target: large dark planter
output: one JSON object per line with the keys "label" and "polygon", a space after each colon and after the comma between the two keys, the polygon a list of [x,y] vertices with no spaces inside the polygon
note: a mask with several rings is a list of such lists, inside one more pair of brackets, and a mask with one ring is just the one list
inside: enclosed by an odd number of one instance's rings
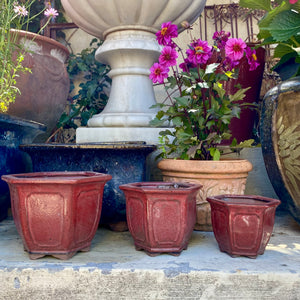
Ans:
{"label": "large dark planter", "polygon": [[208,197],[207,200],[211,206],[211,213],[213,229],[215,237],[222,252],[226,252],[233,257],[238,256],[247,256],[251,258],[255,258],[259,255],[263,254],[266,246],[272,234],[276,207],[280,204],[280,200],[257,196],[225,195],[220,195],[213,197]]}
{"label": "large dark planter", "polygon": [[47,255],[51,255],[57,258],[63,259],[67,259],[73,256],[77,251],[89,251],[92,239],[93,239],[97,229],[101,213],[103,189],[106,182],[111,179],[110,175],[91,172],[45,172],[41,173],[32,173],[13,175],[3,175],[2,179],[8,182],[11,194],[12,210],[13,216],[18,232],[22,239],[26,251],[28,251],[30,259],[36,259]]}
{"label": "large dark planter", "polygon": [[34,172],[49,171],[93,171],[112,175],[112,180],[108,182],[105,188],[101,220],[101,224],[108,224],[112,226],[121,222],[126,222],[126,202],[125,197],[118,185],[133,182],[146,181],[146,156],[155,149],[155,146],[141,143],[100,143],[98,144],[41,144],[21,145],[20,148],[31,156]]}
{"label": "large dark planter", "polygon": [[196,196],[198,191],[202,185],[193,184],[157,182],[143,182],[121,185],[120,189],[124,191],[126,197],[127,213],[127,220],[129,229],[134,241],[136,249],[139,250],[145,249],[146,253],[152,256],[162,253],[169,253],[175,255],[179,255],[182,250],[186,249],[196,221]]}
{"label": "large dark planter", "polygon": [[[30,160],[27,154],[19,150],[19,144],[24,143],[31,143],[36,136],[46,131],[46,126],[39,123],[22,119],[17,117],[13,117],[5,114],[0,114],[0,176],[7,174],[21,173],[30,171]],[[6,218],[7,216],[8,209],[10,205],[9,190],[7,185],[4,181],[0,180],[0,221]]]}
{"label": "large dark planter", "polygon": [[66,106],[70,83],[65,64],[69,55],[68,49],[60,43],[50,38],[26,31],[11,31],[17,35],[17,41],[28,50],[25,56],[23,64],[31,69],[31,72],[21,73],[17,79],[17,86],[22,94],[17,96],[15,103],[10,104],[8,112],[11,115],[42,123],[47,126],[47,133],[38,137],[41,143],[46,140],[55,126]]}
{"label": "large dark planter", "polygon": [[300,105],[300,77],[296,77],[282,83],[268,91],[264,98],[262,109],[260,130],[262,149],[265,164],[268,175],[276,193],[282,202],[284,208],[288,209],[297,222],[300,223],[300,171],[299,167],[300,155],[300,123],[299,119]]}

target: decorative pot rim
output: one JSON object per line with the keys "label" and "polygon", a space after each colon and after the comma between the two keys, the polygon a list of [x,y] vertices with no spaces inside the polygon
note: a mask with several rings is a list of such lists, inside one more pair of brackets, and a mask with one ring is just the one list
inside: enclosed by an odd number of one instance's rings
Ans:
{"label": "decorative pot rim", "polygon": [[[211,196],[207,197],[207,201],[211,203],[219,203],[228,206],[237,207],[250,206],[248,207],[254,206],[269,207],[274,206],[278,206],[281,202],[280,200],[256,195],[242,195],[222,194],[224,195]],[[242,201],[245,200],[247,201]]]}
{"label": "decorative pot rim", "polygon": [[66,171],[64,172],[37,172],[16,174],[1,175],[1,179],[9,183],[22,184],[26,183],[27,184],[35,183],[36,184],[60,184],[57,179],[63,179],[62,184],[76,184],[80,183],[97,181],[100,179],[108,181],[112,179],[112,175],[101,173],[89,171],[72,171],[70,172]]}
{"label": "decorative pot rim", "polygon": [[[171,171],[186,173],[193,173],[191,172],[200,173],[198,172],[205,173],[223,173],[227,174],[230,173],[245,172],[249,172],[254,168],[251,162],[245,159],[223,159],[218,161],[208,160],[192,160],[170,159],[162,159],[158,164],[158,168],[164,171]],[[189,164],[188,170],[183,170],[182,165],[187,165],[185,164]],[[230,167],[231,170],[228,169],[227,166]]]}
{"label": "decorative pot rim", "polygon": [[15,116],[14,116],[7,114],[0,113],[0,123],[7,123],[22,126],[33,127],[31,128],[37,129],[42,131],[46,131],[46,126],[43,124],[32,120],[28,120]]}
{"label": "decorative pot rim", "polygon": [[185,193],[190,192],[202,188],[202,185],[198,184],[170,182],[162,182],[158,181],[156,182],[138,182],[125,184],[118,186],[122,190],[138,190],[143,192],[160,193],[170,193],[168,192]]}

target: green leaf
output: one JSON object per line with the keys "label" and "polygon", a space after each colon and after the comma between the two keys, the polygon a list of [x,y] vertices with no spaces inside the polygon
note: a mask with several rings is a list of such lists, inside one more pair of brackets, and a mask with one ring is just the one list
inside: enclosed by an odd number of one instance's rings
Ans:
{"label": "green leaf", "polygon": [[207,65],[205,70],[205,74],[203,75],[212,74],[217,70],[217,69],[220,64],[218,63],[214,63]]}
{"label": "green leaf", "polygon": [[187,106],[188,104],[188,98],[184,97],[174,97],[174,98],[179,104],[183,106]]}
{"label": "green leaf", "polygon": [[240,89],[233,95],[229,95],[230,102],[237,101],[238,101],[242,100],[245,96],[245,92],[251,88],[252,87],[249,87],[245,89]]}
{"label": "green leaf", "polygon": [[269,28],[263,28],[261,29],[266,29],[270,31],[271,35],[273,36],[275,40],[282,42],[286,41],[291,37],[300,33],[300,14],[290,10],[291,11],[284,11],[276,16],[270,24]]}
{"label": "green leaf", "polygon": [[267,11],[271,11],[272,9],[271,5],[271,1],[269,0],[240,0],[239,2],[239,6],[254,9],[259,9]]}
{"label": "green leaf", "polygon": [[273,57],[276,58],[276,57],[280,58],[289,53],[292,53],[296,51],[291,47],[293,46],[283,44],[279,44],[275,49]]}

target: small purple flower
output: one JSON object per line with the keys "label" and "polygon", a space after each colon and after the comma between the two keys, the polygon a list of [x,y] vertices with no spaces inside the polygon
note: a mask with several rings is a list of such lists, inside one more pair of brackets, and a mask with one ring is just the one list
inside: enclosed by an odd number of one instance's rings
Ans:
{"label": "small purple flower", "polygon": [[158,63],[154,63],[154,64],[150,69],[150,74],[149,76],[153,83],[157,83],[156,82],[160,83],[164,83],[164,79],[168,77],[169,68],[165,66]]}
{"label": "small purple flower", "polygon": [[26,10],[25,6],[17,5],[15,5],[13,9],[15,13],[19,16],[24,16],[24,17],[28,15],[28,11]]}
{"label": "small purple flower", "polygon": [[185,58],[183,63],[179,64],[179,66],[183,71],[184,72],[189,72],[190,70],[190,69],[198,67],[197,66],[197,65],[190,61],[186,58]]}
{"label": "small purple flower", "polygon": [[203,41],[199,39],[198,40],[192,43],[191,44],[189,48],[186,52],[188,59],[191,63],[198,64],[203,64],[207,63],[208,59],[211,57],[212,53],[212,47],[208,45],[207,41]]}
{"label": "small purple flower", "polygon": [[250,49],[252,48],[248,47],[246,49],[246,56],[248,61],[249,67],[250,65],[249,71],[253,71],[254,70],[260,65],[257,60],[256,51],[255,49]]}
{"label": "small purple flower", "polygon": [[224,71],[231,71],[241,62],[237,61],[234,61],[232,60],[228,57],[226,57],[223,62],[222,65],[222,69],[223,67]]}
{"label": "small purple flower", "polygon": [[216,31],[213,36],[213,40],[215,41],[215,45],[220,49],[224,49],[227,42],[231,34],[229,33],[231,32],[226,32],[222,30],[223,31]]}
{"label": "small purple flower", "polygon": [[44,11],[44,15],[49,18],[50,17],[55,19],[59,14],[57,10],[51,7],[52,8],[49,8]]}
{"label": "small purple flower", "polygon": [[178,54],[176,50],[169,46],[165,46],[167,47],[164,47],[159,58],[159,62],[160,64],[165,66],[166,67],[172,66],[176,65],[177,61],[175,60],[178,58]]}
{"label": "small purple flower", "polygon": [[233,61],[237,61],[241,59],[243,57],[246,46],[246,43],[240,38],[230,38],[226,43],[225,48],[225,52],[226,56],[230,58]]}
{"label": "small purple flower", "polygon": [[161,30],[156,33],[156,38],[159,44],[162,45],[166,46],[170,46],[174,47],[174,43],[172,42],[172,38],[174,38],[178,36],[178,30],[177,25],[170,23],[172,22],[166,22],[168,23],[163,23],[161,26]]}

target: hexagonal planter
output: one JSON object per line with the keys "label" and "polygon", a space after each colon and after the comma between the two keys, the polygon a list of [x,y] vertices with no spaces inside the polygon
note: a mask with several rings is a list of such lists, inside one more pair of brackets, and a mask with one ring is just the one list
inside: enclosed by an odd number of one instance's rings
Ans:
{"label": "hexagonal planter", "polygon": [[279,200],[259,196],[243,195],[221,195],[213,197],[208,197],[207,200],[211,206],[211,214],[213,231],[221,252],[226,252],[233,257],[240,256],[247,256],[251,258],[255,258],[259,255],[263,254],[271,236],[273,229],[275,213],[276,207],[280,204]]}
{"label": "hexagonal planter", "polygon": [[104,186],[107,181],[111,179],[110,175],[93,172],[39,172],[33,173],[10,175],[3,175],[2,179],[8,183],[10,191],[13,217],[18,231],[22,239],[26,251],[28,251],[30,259],[36,259],[47,255],[51,255],[57,258],[63,259],[67,259],[73,256],[77,251],[89,251],[92,240],[97,230],[102,208],[102,199]]}
{"label": "hexagonal planter", "polygon": [[186,249],[196,221],[196,195],[201,186],[196,184],[175,183],[161,182],[141,182],[122,185],[119,188],[124,191],[126,199],[126,211],[128,226],[131,234],[134,240],[136,250],[145,250],[148,255],[153,256],[162,253],[169,253],[175,255],[179,255],[183,249]]}

